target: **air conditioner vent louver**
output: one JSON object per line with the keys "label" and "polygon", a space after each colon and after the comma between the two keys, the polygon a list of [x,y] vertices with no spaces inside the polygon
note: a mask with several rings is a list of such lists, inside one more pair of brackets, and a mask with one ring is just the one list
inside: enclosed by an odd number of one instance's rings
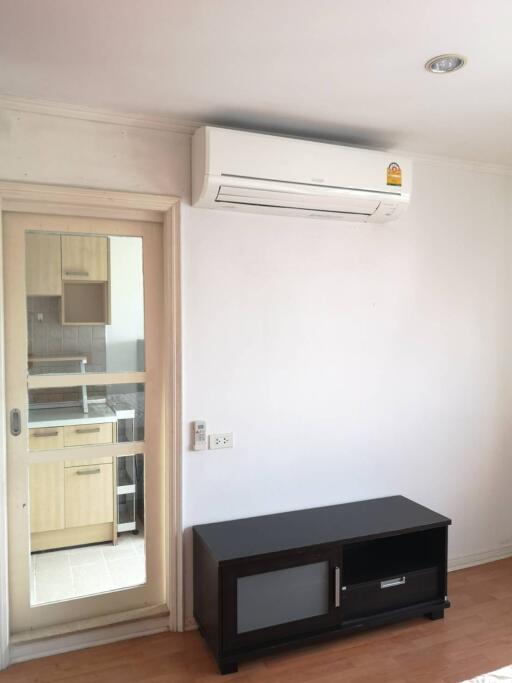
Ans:
{"label": "air conditioner vent louver", "polygon": [[258,189],[250,187],[237,187],[221,185],[215,202],[243,205],[266,208],[289,209],[304,211],[328,212],[330,213],[360,216],[370,216],[379,208],[380,200],[373,198],[365,198],[346,190],[337,190],[329,189],[329,194],[325,194],[320,186],[315,192],[305,192],[283,191],[271,188],[265,189]]}

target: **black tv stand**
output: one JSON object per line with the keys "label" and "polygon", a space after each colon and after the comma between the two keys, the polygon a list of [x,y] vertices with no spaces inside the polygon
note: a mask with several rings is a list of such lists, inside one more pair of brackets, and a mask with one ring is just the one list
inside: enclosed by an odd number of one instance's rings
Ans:
{"label": "black tv stand", "polygon": [[223,674],[236,672],[239,662],[255,657],[420,615],[436,620],[443,618],[445,608],[450,606],[447,595],[447,544],[449,519],[400,495],[372,500],[197,526],[193,530],[194,554],[194,615],[201,633],[210,645]]}

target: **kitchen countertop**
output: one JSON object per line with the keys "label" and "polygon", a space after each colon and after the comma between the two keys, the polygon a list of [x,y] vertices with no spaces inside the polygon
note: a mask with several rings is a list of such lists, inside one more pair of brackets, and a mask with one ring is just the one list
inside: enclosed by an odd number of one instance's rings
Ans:
{"label": "kitchen countertop", "polygon": [[89,412],[85,414],[80,406],[56,408],[34,409],[29,409],[29,417],[28,424],[29,428],[34,428],[51,427],[80,424],[116,423],[117,419],[115,413],[108,405],[103,404],[93,405],[89,404]]}

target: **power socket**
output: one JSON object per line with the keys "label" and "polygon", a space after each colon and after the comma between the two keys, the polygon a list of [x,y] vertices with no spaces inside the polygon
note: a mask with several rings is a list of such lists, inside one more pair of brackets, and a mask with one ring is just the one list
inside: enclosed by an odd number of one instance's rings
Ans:
{"label": "power socket", "polygon": [[209,449],[233,448],[233,433],[225,433],[221,434],[209,434]]}

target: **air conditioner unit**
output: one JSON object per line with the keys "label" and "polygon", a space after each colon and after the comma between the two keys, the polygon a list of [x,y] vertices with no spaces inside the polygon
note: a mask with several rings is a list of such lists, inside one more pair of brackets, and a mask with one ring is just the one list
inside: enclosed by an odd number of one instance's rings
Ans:
{"label": "air conditioner unit", "polygon": [[199,207],[368,222],[388,222],[402,215],[409,203],[412,171],[410,160],[394,154],[264,134],[212,127],[202,127],[194,133],[192,145],[192,204]]}

